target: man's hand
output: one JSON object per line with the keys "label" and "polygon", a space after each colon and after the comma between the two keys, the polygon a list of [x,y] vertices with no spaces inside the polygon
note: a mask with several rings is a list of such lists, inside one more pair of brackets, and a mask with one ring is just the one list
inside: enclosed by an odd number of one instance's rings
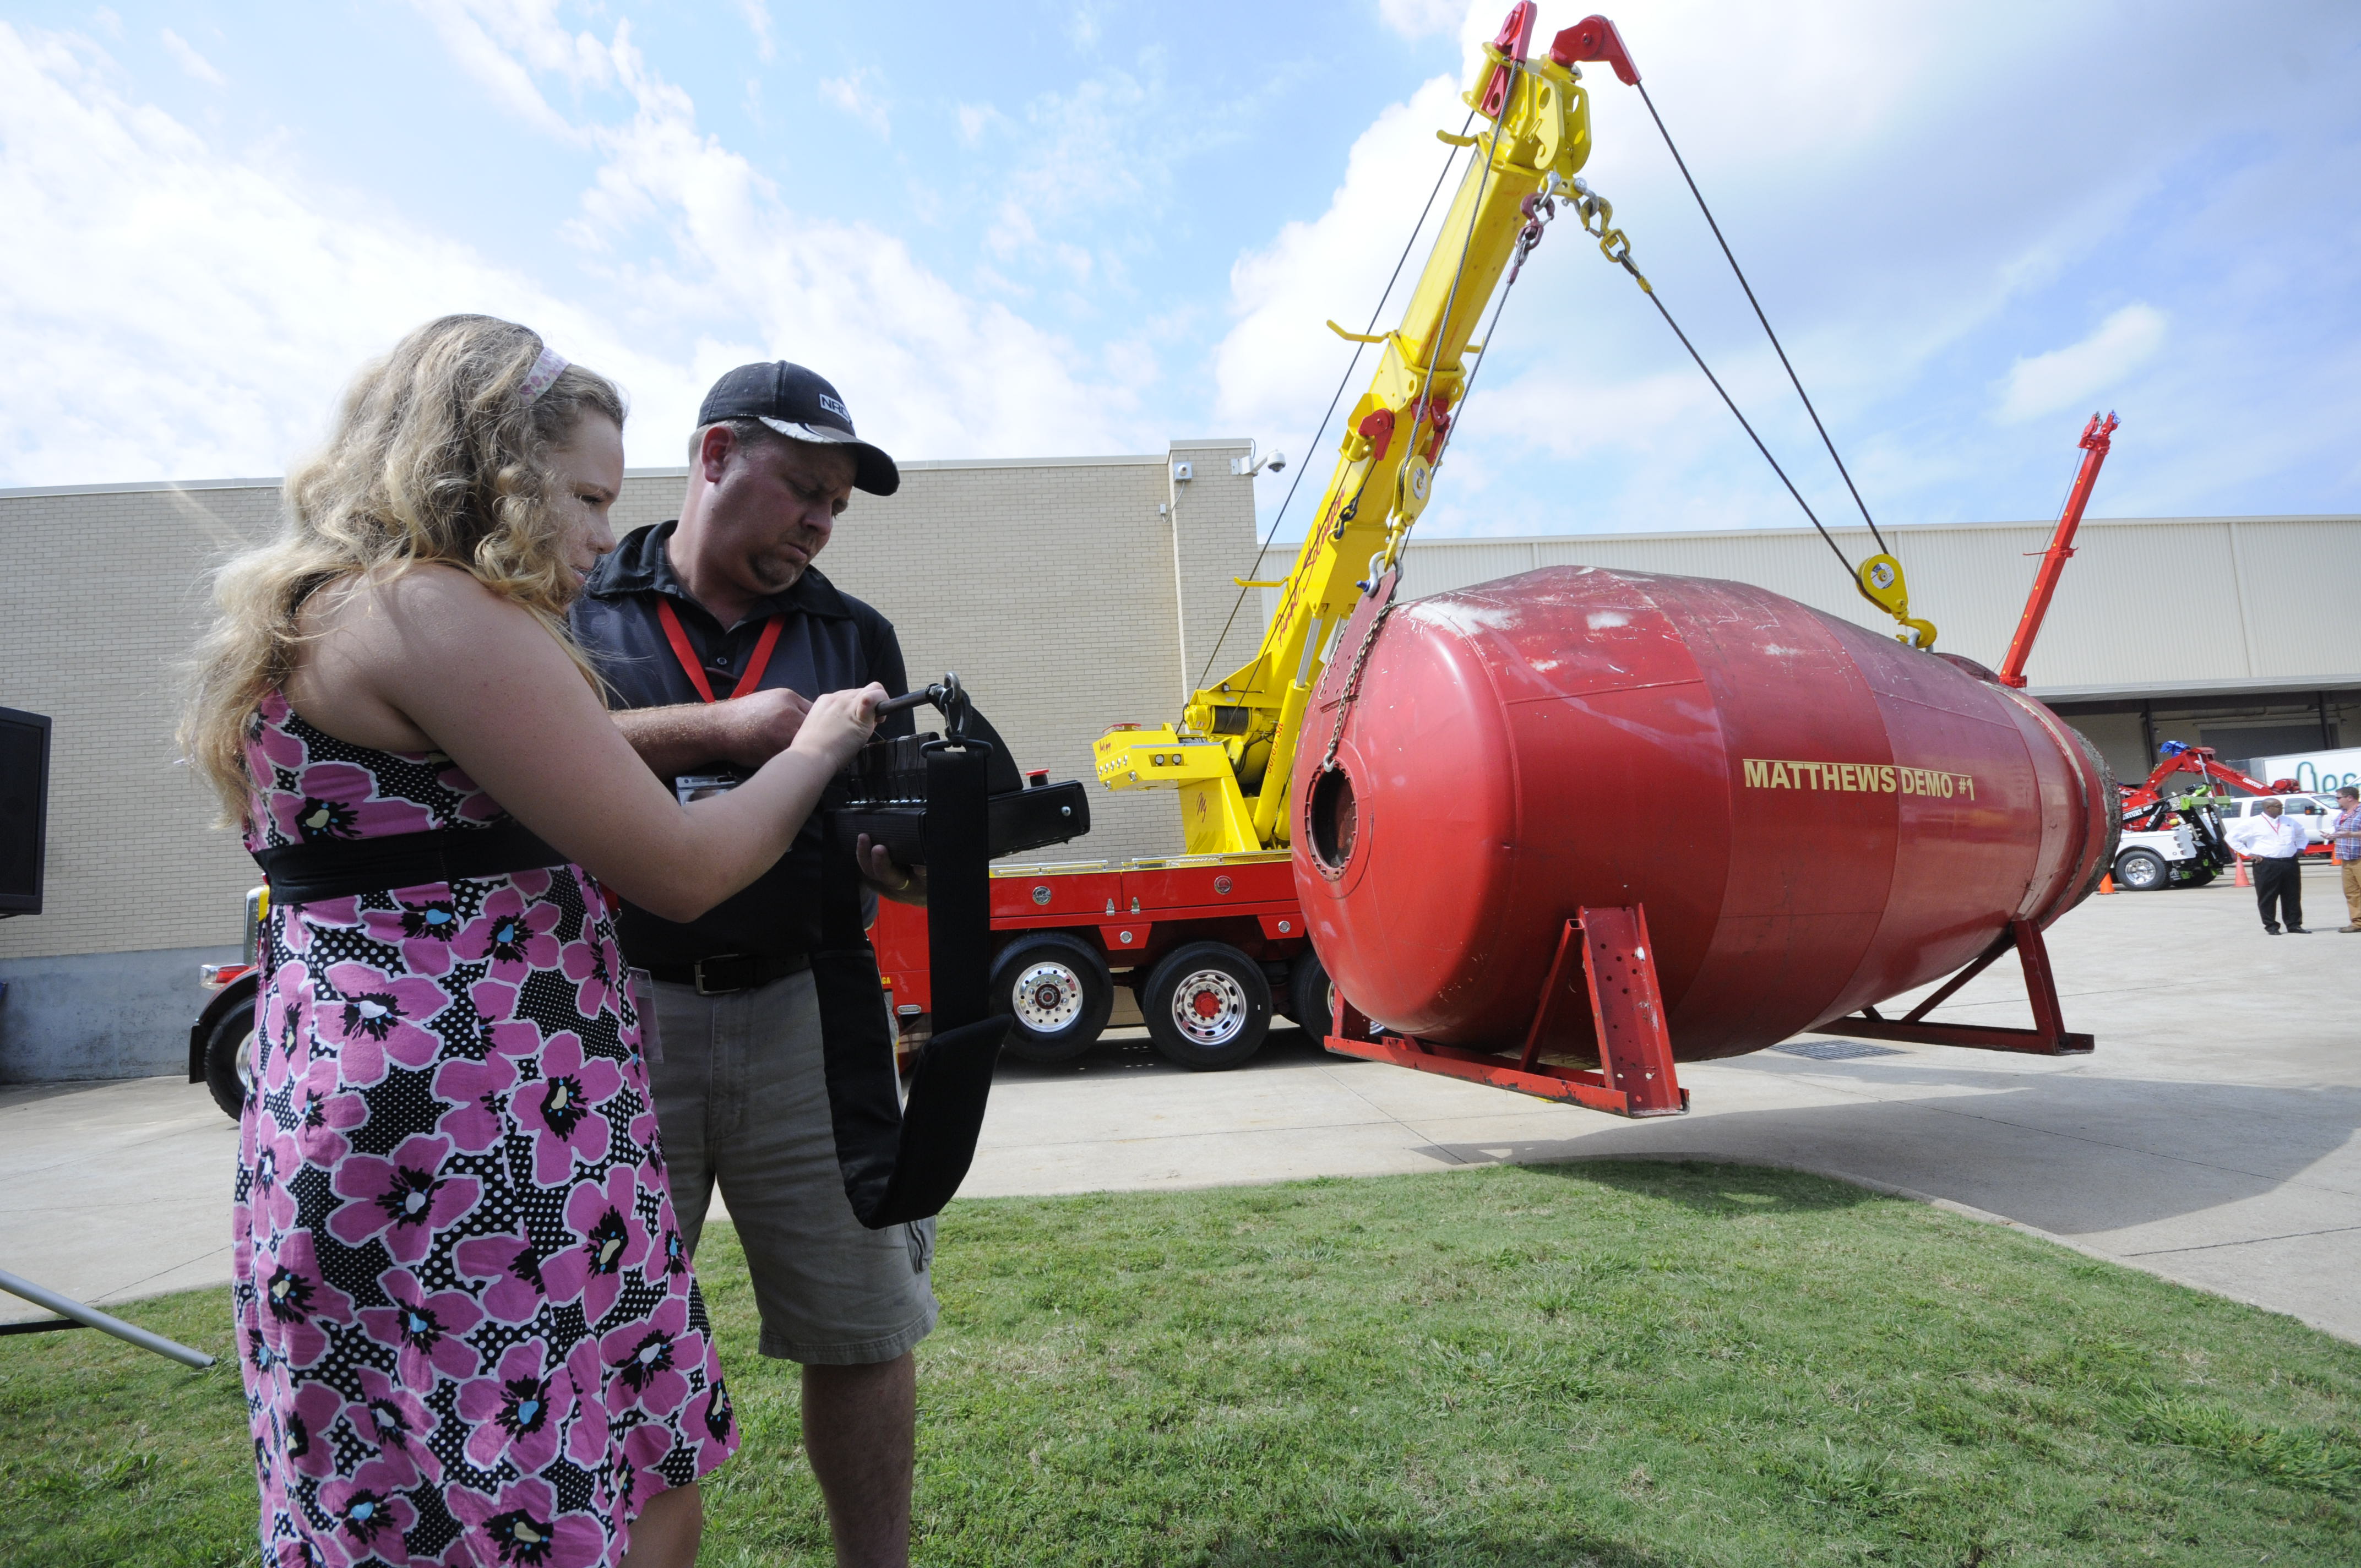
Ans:
{"label": "man's hand", "polygon": [[653,773],[664,778],[722,762],[754,769],[791,744],[810,707],[809,701],[791,690],[774,688],[713,704],[699,703],[614,711],[611,718]]}
{"label": "man's hand", "polygon": [[926,907],[927,885],[924,867],[902,868],[894,862],[884,846],[873,844],[867,834],[861,834],[856,839],[856,860],[863,878],[884,896],[912,906]]}
{"label": "man's hand", "polygon": [[793,741],[812,705],[802,696],[789,689],[772,687],[711,706],[722,714],[730,748],[726,760],[750,768],[758,767]]}

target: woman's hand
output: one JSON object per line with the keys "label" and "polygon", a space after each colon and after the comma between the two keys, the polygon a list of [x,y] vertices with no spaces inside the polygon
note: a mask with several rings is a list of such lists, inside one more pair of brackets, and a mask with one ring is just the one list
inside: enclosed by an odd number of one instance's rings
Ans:
{"label": "woman's hand", "polygon": [[842,769],[869,740],[876,724],[876,707],[887,696],[882,685],[873,682],[862,687],[825,693],[815,700],[803,718],[788,749],[824,765],[831,774]]}

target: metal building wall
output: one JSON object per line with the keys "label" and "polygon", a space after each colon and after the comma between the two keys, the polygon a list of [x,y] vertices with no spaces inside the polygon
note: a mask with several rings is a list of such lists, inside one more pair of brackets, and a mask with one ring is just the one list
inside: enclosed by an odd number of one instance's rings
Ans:
{"label": "metal building wall", "polygon": [[[2345,586],[2332,564],[2361,557],[2361,517],[2257,517],[2085,521],[2026,674],[2035,694],[2173,690],[2246,681],[2304,685],[2323,679],[2361,683],[2361,641]],[[1405,591],[1419,597],[1545,565],[1584,565],[1746,580],[1883,633],[1892,623],[1858,596],[1828,545],[1810,529],[1484,540],[1412,540],[1406,555]],[[1938,624],[1941,648],[1996,665],[2005,652],[2052,525],[2042,523],[1907,526],[1884,531],[1909,576],[1913,612]],[[1854,564],[1876,549],[1864,528],[1830,531]]]}

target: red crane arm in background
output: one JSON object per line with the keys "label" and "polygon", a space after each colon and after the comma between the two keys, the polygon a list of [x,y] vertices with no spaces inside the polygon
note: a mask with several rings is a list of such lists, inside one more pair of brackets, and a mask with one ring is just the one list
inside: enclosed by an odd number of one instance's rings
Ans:
{"label": "red crane arm in background", "polygon": [[2264,784],[2217,762],[2214,749],[2204,747],[2189,747],[2169,740],[2162,745],[2162,760],[2140,787],[2159,796],[2167,782],[2176,773],[2188,773],[2257,796],[2289,793],[2295,787],[2292,779]]}
{"label": "red crane arm in background", "polygon": [[2110,449],[2112,433],[2119,423],[2112,411],[2102,421],[2094,412],[2078,444],[2086,452],[2017,628],[1997,676],[2001,684],[2017,689],[2026,685],[2024,669],[2049,607],[2066,561],[2073,554],[2072,542],[2101,467]]}

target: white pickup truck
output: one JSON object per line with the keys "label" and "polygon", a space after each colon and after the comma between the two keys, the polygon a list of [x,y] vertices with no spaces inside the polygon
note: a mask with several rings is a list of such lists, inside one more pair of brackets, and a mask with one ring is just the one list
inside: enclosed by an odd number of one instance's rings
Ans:
{"label": "white pickup truck", "polygon": [[2196,836],[2185,823],[2160,831],[2123,831],[2113,870],[2113,879],[2119,891],[2154,891],[2169,887],[2206,885],[2218,874],[2216,868],[2201,854]]}

